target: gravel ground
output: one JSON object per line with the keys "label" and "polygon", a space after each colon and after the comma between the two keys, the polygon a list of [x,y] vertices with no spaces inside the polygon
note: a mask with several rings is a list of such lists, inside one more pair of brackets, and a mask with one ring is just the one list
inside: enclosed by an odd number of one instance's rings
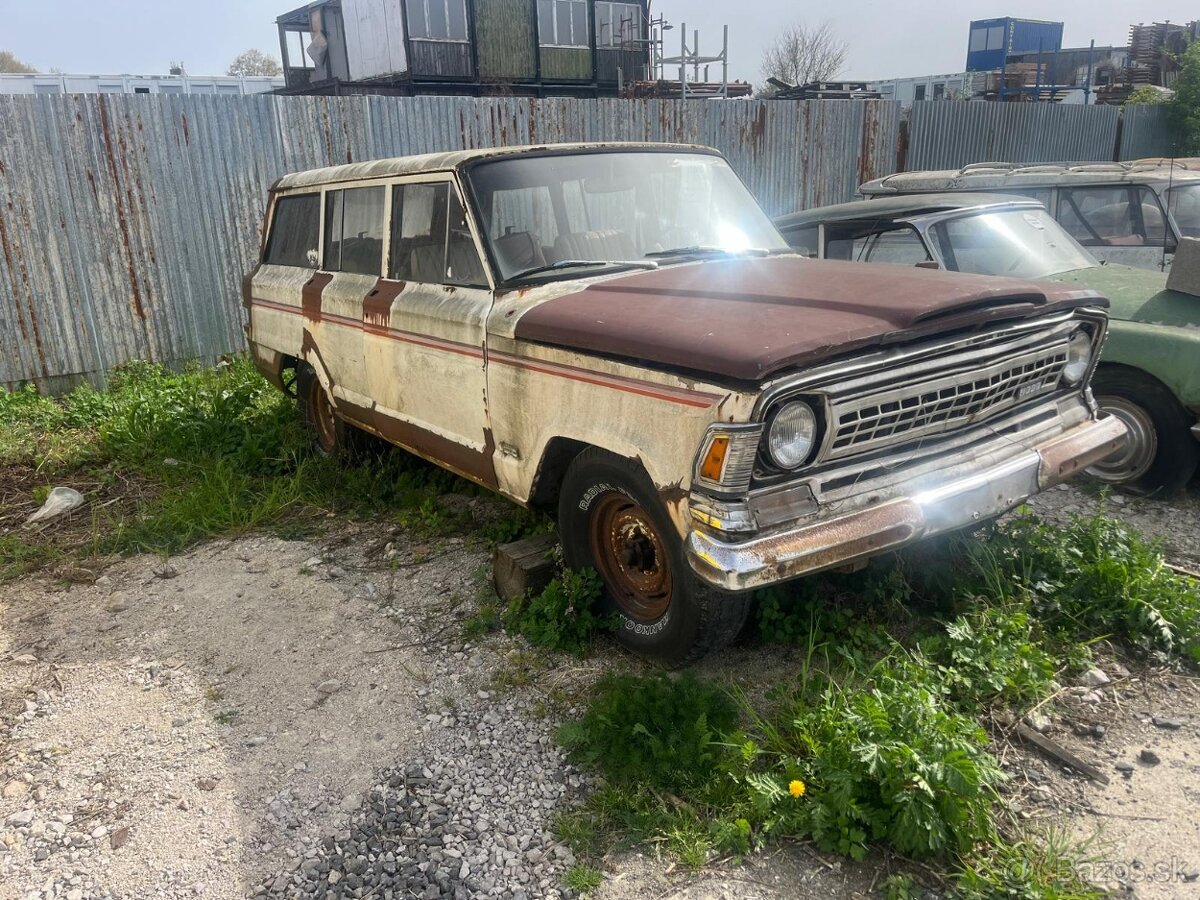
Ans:
{"label": "gravel ground", "polygon": [[[169,561],[146,557],[119,561],[92,584],[67,586],[31,578],[0,589],[0,898],[477,897],[563,897],[562,876],[575,860],[551,833],[554,814],[588,788],[587,778],[565,763],[553,741],[558,697],[586,685],[602,671],[641,666],[613,648],[584,663],[529,662],[520,641],[497,635],[477,645],[461,642],[461,620],[473,610],[487,556],[457,538],[421,544],[366,526],[329,525],[336,530],[320,544],[260,536],[210,543]],[[1195,806],[1200,797],[1197,683],[1157,673],[1134,673],[1100,690],[1069,692],[1048,724],[1049,734],[1106,767],[1129,762],[1136,770],[1102,789],[1016,747],[1002,750],[1019,788],[1010,797],[1021,815],[1037,819],[1070,811],[1081,835],[1101,824],[1110,847],[1097,879],[1151,898],[1200,897],[1197,883],[1185,879],[1200,859]],[[647,849],[607,860],[601,899],[871,896],[893,864],[880,858],[856,865],[824,857],[801,845],[784,845],[739,867],[726,862],[692,873]],[[1191,496],[1177,504],[1112,497],[1107,507],[1165,541],[1172,557],[1193,566],[1200,533],[1200,504]],[[787,650],[736,647],[699,667],[704,676],[769,682],[795,671],[795,658]],[[1096,497],[1074,488],[1037,499],[1035,509],[1052,518],[1095,509]],[[1179,861],[1178,878],[1160,882],[1141,877],[1165,859]],[[1176,731],[1154,726],[1153,716],[1178,718]],[[1158,754],[1159,765],[1139,762],[1142,748]],[[1103,740],[1075,728],[1106,726]]]}

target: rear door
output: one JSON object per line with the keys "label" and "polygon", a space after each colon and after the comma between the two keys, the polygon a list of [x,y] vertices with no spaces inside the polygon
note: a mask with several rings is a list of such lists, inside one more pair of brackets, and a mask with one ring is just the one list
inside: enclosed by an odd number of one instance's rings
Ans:
{"label": "rear door", "polygon": [[414,177],[389,186],[391,208],[387,274],[369,290],[362,313],[365,368],[373,406],[374,426],[381,435],[480,483],[493,487],[496,481],[487,411],[485,352],[485,324],[494,299],[491,285],[455,179],[448,173]]}
{"label": "rear door", "polygon": [[1145,185],[1127,184],[1112,185],[1060,186],[1056,216],[1067,231],[1101,260],[1142,268],[1159,269],[1165,258],[1168,265],[1175,250],[1175,240],[1167,227],[1165,215],[1155,192]]}
{"label": "rear door", "polygon": [[385,186],[376,184],[326,189],[324,196],[324,227],[321,270],[304,290],[304,311],[317,359],[309,361],[328,376],[335,403],[344,415],[365,425],[361,411],[370,407],[370,387],[365,369],[362,327],[365,298],[375,287],[383,272],[387,194]]}

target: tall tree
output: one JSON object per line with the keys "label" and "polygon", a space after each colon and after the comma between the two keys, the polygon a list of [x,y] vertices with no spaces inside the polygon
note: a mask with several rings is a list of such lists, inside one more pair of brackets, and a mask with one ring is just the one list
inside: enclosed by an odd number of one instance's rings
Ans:
{"label": "tall tree", "polygon": [[1175,151],[1178,155],[1192,156],[1200,154],[1200,41],[1194,41],[1183,54],[1179,73],[1173,87],[1175,93],[1168,106],[1168,119],[1171,124],[1177,144]]}
{"label": "tall tree", "polygon": [[227,71],[227,75],[244,77],[251,76],[278,76],[282,74],[282,66],[276,59],[257,49],[250,49],[237,57],[230,65]]}
{"label": "tall tree", "polygon": [[5,74],[33,74],[37,72],[35,68],[23,62],[12,53],[8,51],[0,50],[0,73]]}
{"label": "tall tree", "polygon": [[834,80],[841,72],[847,55],[848,45],[837,37],[830,23],[826,22],[812,27],[797,23],[782,30],[771,45],[765,50],[762,63],[762,72],[765,78],[774,78],[792,85],[802,85],[813,82]]}

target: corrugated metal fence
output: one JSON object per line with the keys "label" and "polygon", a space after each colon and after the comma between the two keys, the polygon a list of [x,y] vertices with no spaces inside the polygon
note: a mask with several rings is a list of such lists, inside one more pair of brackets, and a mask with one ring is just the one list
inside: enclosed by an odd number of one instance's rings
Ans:
{"label": "corrugated metal fence", "polygon": [[1120,154],[1120,160],[1133,160],[1151,157],[1169,156],[1174,155],[1172,138],[1168,124],[1166,105],[1132,105],[1124,108],[1123,115]]}
{"label": "corrugated metal fence", "polygon": [[240,279],[255,259],[267,186],[285,172],[374,158],[485,146],[596,140],[682,141],[721,148],[770,213],[849,200],[860,182],[894,172],[900,110],[892,102],[743,102],[351,97],[336,98],[83,96],[59,97],[0,97],[0,331],[0,386],[33,381],[47,391],[61,391],[85,378],[100,384],[109,370],[134,358],[172,363],[216,356],[243,347]]}
{"label": "corrugated metal fence", "polygon": [[1112,161],[1116,147],[1118,123],[1121,111],[1118,107],[1034,103],[927,102],[913,104],[909,126],[909,141],[906,170],[953,169],[983,161],[1026,163],[1098,160]]}

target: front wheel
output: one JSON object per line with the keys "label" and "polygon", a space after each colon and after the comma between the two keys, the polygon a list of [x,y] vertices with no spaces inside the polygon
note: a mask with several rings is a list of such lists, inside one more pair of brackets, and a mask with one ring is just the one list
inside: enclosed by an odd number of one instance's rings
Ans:
{"label": "front wheel", "polygon": [[1155,379],[1136,370],[1121,368],[1101,368],[1095,376],[1092,387],[1098,405],[1127,425],[1127,435],[1118,451],[1087,469],[1089,475],[1102,482],[1129,488],[1140,493],[1170,493],[1186,485],[1195,472],[1200,458],[1200,447],[1190,430],[1193,421],[1167,388]]}
{"label": "front wheel", "polygon": [[723,593],[703,583],[688,567],[678,533],[645,472],[638,464],[593,447],[580,454],[569,467],[562,485],[559,503],[559,527],[565,563],[572,569],[595,568],[604,586],[604,613],[616,615],[620,622],[618,640],[632,652],[671,668],[685,666],[730,643],[740,631],[750,606],[748,596]]}

